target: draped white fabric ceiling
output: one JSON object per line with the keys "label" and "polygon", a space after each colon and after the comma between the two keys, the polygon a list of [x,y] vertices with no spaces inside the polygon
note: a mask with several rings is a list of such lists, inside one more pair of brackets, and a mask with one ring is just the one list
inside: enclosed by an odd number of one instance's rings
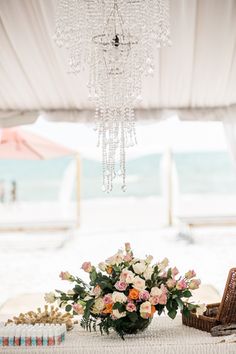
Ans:
{"label": "draped white fabric ceiling", "polygon": [[[162,49],[160,56],[160,65],[156,68],[154,78],[145,78],[143,88],[143,100],[139,107],[138,117],[159,119],[164,111],[168,116],[170,110],[177,110],[182,119],[222,119],[229,114],[236,118],[236,0],[171,0],[171,17],[172,47]],[[93,105],[88,99],[87,82],[86,73],[81,73],[77,78],[66,73],[66,53],[57,48],[52,38],[54,27],[56,0],[0,0],[0,125],[5,126],[35,121],[39,111],[45,111],[48,118],[52,120],[82,120],[91,118]]]}

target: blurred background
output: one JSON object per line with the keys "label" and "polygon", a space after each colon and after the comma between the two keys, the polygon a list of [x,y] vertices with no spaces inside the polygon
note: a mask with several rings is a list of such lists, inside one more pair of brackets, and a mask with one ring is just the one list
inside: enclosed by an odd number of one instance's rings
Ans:
{"label": "blurred background", "polygon": [[[90,125],[67,123],[50,123],[40,118],[35,124],[20,128],[25,132],[37,135],[67,148],[71,155],[47,160],[14,160],[4,159],[0,161],[1,189],[0,214],[0,275],[1,283],[0,302],[3,306],[2,313],[9,313],[12,308],[19,309],[32,306],[36,302],[42,301],[42,294],[56,287],[66,287],[57,276],[62,269],[80,274],[82,262],[88,260],[95,264],[122,247],[124,242],[130,241],[138,256],[152,253],[157,260],[166,257],[183,272],[189,268],[194,268],[204,284],[208,284],[207,292],[200,295],[215,300],[222,293],[229,268],[235,265],[235,258],[232,250],[236,243],[236,172],[233,158],[227,142],[225,128],[222,122],[180,122],[177,116],[161,122],[138,123],[137,129],[138,145],[130,150],[127,165],[128,185],[127,192],[123,193],[118,182],[112,194],[105,194],[101,190],[101,174],[100,151],[96,146],[96,134]],[[28,305],[24,304],[25,294],[29,294]]]}

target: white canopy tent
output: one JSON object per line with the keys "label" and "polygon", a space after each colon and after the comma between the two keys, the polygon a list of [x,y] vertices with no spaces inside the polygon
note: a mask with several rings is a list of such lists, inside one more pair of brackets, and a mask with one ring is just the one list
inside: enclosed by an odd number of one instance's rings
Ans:
{"label": "white canopy tent", "polygon": [[[143,100],[137,108],[137,117],[141,119],[158,119],[167,117],[175,111],[181,119],[196,120],[223,120],[236,118],[236,0],[170,0],[171,35],[173,44],[170,48],[161,49],[159,61],[153,78],[145,78],[143,88]],[[36,120],[40,113],[50,120],[57,121],[84,121],[93,119],[93,104],[88,100],[87,81],[87,73],[81,73],[79,77],[67,74],[66,69],[66,52],[57,48],[52,38],[54,30],[54,24],[57,0],[1,0],[0,5],[0,126],[10,126],[31,123]]]}

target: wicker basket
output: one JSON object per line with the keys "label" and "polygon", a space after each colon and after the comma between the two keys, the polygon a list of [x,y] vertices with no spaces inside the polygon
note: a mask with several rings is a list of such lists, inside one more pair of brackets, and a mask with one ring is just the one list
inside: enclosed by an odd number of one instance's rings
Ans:
{"label": "wicker basket", "polygon": [[236,323],[236,268],[232,268],[229,273],[223,296],[221,303],[211,304],[207,305],[207,309],[205,313],[201,316],[197,317],[195,312],[193,310],[188,317],[183,315],[182,316],[182,320],[183,324],[200,330],[209,332],[214,327],[220,324],[227,324]]}

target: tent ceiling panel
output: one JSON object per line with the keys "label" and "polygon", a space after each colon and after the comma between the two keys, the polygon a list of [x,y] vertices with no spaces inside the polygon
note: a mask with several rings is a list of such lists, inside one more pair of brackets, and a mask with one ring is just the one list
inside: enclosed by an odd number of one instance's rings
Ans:
{"label": "tent ceiling panel", "polygon": [[[146,110],[177,109],[192,110],[197,108],[204,109],[219,107],[223,108],[236,104],[236,0],[170,0],[172,42],[172,46],[161,50],[154,77],[144,79],[143,90],[143,100],[140,104],[141,113]],[[94,107],[88,99],[87,82],[87,73],[83,72],[78,76],[69,75],[66,71],[66,52],[58,48],[52,39],[56,9],[56,0],[1,0],[0,7],[0,122],[6,111],[45,111],[53,110],[65,112],[66,110],[90,111]]]}

